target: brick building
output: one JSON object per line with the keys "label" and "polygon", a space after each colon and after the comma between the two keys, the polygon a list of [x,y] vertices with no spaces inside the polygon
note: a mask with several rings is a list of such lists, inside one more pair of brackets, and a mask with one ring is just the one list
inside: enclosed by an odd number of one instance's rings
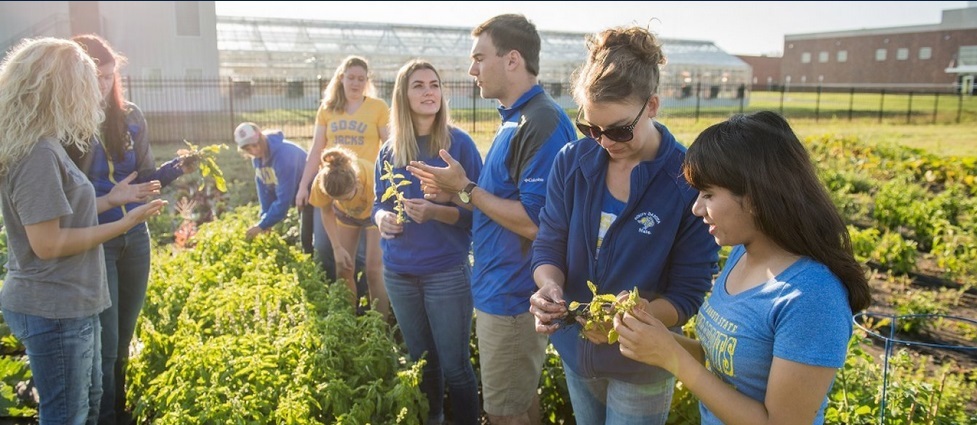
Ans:
{"label": "brick building", "polygon": [[782,80],[781,75],[782,57],[776,56],[759,56],[737,55],[739,59],[745,62],[752,67],[753,74],[751,91],[762,91],[777,90],[780,86]]}
{"label": "brick building", "polygon": [[949,90],[974,93],[977,76],[977,2],[969,2],[967,9],[944,10],[940,24],[787,35],[785,36],[781,72],[783,84],[788,86],[867,87],[908,90],[912,89]]}

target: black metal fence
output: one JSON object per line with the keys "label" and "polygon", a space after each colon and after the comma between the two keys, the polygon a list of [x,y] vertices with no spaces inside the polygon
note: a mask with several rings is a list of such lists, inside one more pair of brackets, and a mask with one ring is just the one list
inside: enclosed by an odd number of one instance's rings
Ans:
{"label": "black metal fence", "polygon": [[[312,137],[316,113],[327,80],[270,80],[236,81],[231,79],[171,80],[130,79],[125,80],[128,98],[142,109],[149,122],[151,139],[155,142],[168,142],[186,139],[199,144],[229,140],[233,129],[241,121],[253,121],[266,128],[281,128],[290,139],[307,139]],[[954,94],[952,86],[942,90],[903,90],[868,88],[804,86],[782,87],[777,91],[750,91],[743,85],[719,85],[685,84],[658,88],[663,102],[659,117],[663,120],[720,120],[734,113],[767,110],[777,111],[788,117],[821,120],[869,120],[881,123],[910,123],[915,124],[977,122],[977,96]],[[498,124],[497,101],[480,97],[478,88],[472,80],[443,81],[444,94],[448,98],[454,122],[471,133],[493,131]],[[567,84],[543,82],[543,86],[558,103],[574,115],[577,108]],[[378,96],[389,104],[393,88],[393,81],[375,81]]]}

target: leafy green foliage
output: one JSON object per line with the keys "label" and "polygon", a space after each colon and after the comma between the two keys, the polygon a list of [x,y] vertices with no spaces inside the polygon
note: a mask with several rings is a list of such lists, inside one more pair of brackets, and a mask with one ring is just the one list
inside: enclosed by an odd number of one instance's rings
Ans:
{"label": "leafy green foliage", "polygon": [[245,231],[257,212],[248,206],[200,227],[193,249],[164,248],[157,251],[145,306],[137,331],[137,353],[131,358],[129,401],[141,421],[163,424],[257,423],[319,424],[326,423],[392,423],[420,424],[426,416],[426,400],[418,389],[422,365],[404,360],[404,349],[393,340],[391,329],[376,311],[356,317],[344,285],[327,285],[317,265],[277,233],[263,233],[249,242],[244,240]]}

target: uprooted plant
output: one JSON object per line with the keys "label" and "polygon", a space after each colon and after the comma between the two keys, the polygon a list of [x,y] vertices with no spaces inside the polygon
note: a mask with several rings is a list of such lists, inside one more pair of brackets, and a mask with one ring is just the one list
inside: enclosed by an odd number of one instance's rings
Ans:
{"label": "uprooted plant", "polygon": [[[584,319],[582,331],[595,329],[612,321],[615,315],[629,312],[636,306],[639,295],[637,287],[628,293],[627,297],[622,300],[616,295],[610,294],[598,294],[596,285],[588,280],[588,286],[593,295],[592,301],[588,303],[582,303],[574,301],[569,304],[566,315],[561,322],[564,326],[576,323],[578,318]],[[607,333],[608,343],[615,343],[618,339],[618,333],[611,326]]]}

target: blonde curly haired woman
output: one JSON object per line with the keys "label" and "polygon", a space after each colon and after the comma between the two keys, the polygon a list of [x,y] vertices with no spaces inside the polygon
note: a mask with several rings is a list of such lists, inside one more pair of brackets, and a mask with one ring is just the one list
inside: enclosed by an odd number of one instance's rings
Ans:
{"label": "blonde curly haired woman", "polygon": [[[0,169],[0,202],[8,239],[8,271],[0,295],[3,317],[13,334],[25,345],[40,402],[39,417],[41,425],[95,423],[102,393],[99,313],[110,305],[101,243],[120,235],[160,211],[164,204],[162,200],[154,200],[130,211],[123,219],[98,226],[97,214],[108,204],[97,203],[93,186],[67,155],[66,146],[84,151],[104,118],[95,64],[78,44],[67,40],[43,38],[23,41],[12,49],[0,65]],[[125,200],[126,193],[116,193]]]}

